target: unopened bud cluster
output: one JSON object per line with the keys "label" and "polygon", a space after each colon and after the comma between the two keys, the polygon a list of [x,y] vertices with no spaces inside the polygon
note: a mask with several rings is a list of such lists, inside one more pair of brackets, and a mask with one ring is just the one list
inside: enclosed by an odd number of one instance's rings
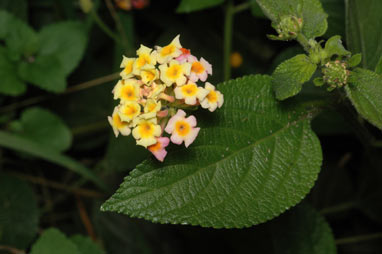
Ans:
{"label": "unopened bud cluster", "polygon": [[328,84],[329,86],[328,90],[330,91],[336,88],[342,87],[346,85],[348,80],[349,73],[350,73],[348,69],[347,71],[347,66],[346,62],[340,60],[336,60],[334,61],[330,61],[326,63],[322,69],[323,77],[324,82]]}

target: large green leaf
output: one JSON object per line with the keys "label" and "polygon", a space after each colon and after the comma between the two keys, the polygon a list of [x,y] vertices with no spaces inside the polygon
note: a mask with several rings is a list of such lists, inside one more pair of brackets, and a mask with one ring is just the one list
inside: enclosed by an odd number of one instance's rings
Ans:
{"label": "large green leaf", "polygon": [[362,66],[370,70],[374,70],[382,54],[382,49],[381,45],[382,37],[382,21],[381,17],[382,7],[382,1],[378,0],[366,0],[362,1],[356,0],[345,0],[346,6],[346,26],[347,44],[349,49],[353,54],[358,53],[362,53]]}
{"label": "large green leaf", "polygon": [[63,92],[66,88],[66,75],[62,66],[58,58],[54,55],[40,55],[31,61],[24,61],[19,64],[18,72],[20,76],[23,80],[27,81],[37,86],[42,89],[52,92],[57,92],[55,93]]}
{"label": "large green leaf", "polygon": [[37,201],[30,187],[26,183],[15,178],[4,174],[0,174],[0,246],[1,244],[23,249],[27,248],[37,233],[38,225],[39,211],[38,213]]}
{"label": "large green leaf", "polygon": [[40,32],[41,48],[39,52],[40,55],[48,56],[53,55],[58,58],[59,62],[64,74],[68,74],[72,72],[82,58],[86,47],[87,40],[87,36],[86,31],[84,25],[78,22],[72,22],[65,22],[57,23],[44,27]]}
{"label": "large green leaf", "polygon": [[265,15],[270,19],[277,24],[280,20],[281,17],[288,15],[295,16],[303,19],[303,25],[302,32],[308,39],[317,37],[323,35],[326,31],[328,25],[326,20],[327,14],[325,13],[319,0],[256,0],[262,9]]}
{"label": "large green leaf", "polygon": [[23,94],[26,90],[26,84],[21,80],[20,79],[17,74],[17,66],[8,59],[7,54],[7,50],[3,47],[0,46],[0,75],[1,79],[0,86],[0,93],[7,95],[16,96]]}
{"label": "large green leaf", "polygon": [[223,0],[181,0],[181,1],[176,11],[179,13],[187,13],[213,7],[221,4],[225,1]]}
{"label": "large green leaf", "polygon": [[288,253],[299,254],[336,254],[336,247],[333,234],[328,224],[320,214],[312,208],[306,205],[300,205],[298,206],[276,220],[273,225],[272,231],[275,235],[274,240],[274,246],[275,254],[284,254]]}
{"label": "large green leaf", "polygon": [[283,100],[290,97],[295,95],[300,92],[304,83],[310,80],[310,79],[316,70],[317,67],[316,64],[312,63],[307,55],[303,54],[299,54],[292,58],[285,61],[280,64],[272,74],[273,82],[273,87],[276,94],[276,99]]}
{"label": "large green leaf", "polygon": [[351,74],[350,80],[351,84],[345,87],[346,92],[349,98],[354,106],[361,115],[371,123],[381,129],[382,129],[382,76],[371,71],[365,69],[357,68]]}
{"label": "large green leaf", "polygon": [[295,107],[283,107],[274,97],[271,86],[271,76],[254,75],[226,82],[219,86],[225,97],[225,103],[222,109],[212,114],[208,113],[203,114],[206,125],[202,128],[195,144],[188,148],[169,152],[166,161],[162,164],[154,160],[148,160],[141,164],[127,176],[117,192],[100,207],[104,211],[113,211],[162,223],[177,223],[219,228],[246,227],[266,221],[276,216],[297,203],[308,193],[314,182],[320,169],[322,157],[319,141],[310,128],[311,112]]}
{"label": "large green leaf", "polygon": [[79,174],[85,178],[91,181],[95,184],[101,189],[107,191],[108,189],[104,182],[97,177],[93,172],[78,162],[65,155],[61,154],[54,150],[50,148],[22,137],[2,131],[0,131],[0,146],[12,149],[18,151],[25,152],[32,155],[46,160],[56,164],[62,166]]}
{"label": "large green leaf", "polygon": [[72,138],[71,132],[64,122],[56,115],[49,111],[42,108],[37,107],[33,107],[26,110],[22,112],[20,120],[13,123],[13,125],[16,125],[18,134],[21,136],[36,142],[47,147],[49,147],[57,151],[63,151],[69,148],[71,144]]}
{"label": "large green leaf", "polygon": [[40,237],[32,247],[31,254],[53,254],[51,253],[60,254],[82,254],[78,249],[76,245],[71,241],[61,232],[54,228],[50,228],[52,229],[45,230]]}

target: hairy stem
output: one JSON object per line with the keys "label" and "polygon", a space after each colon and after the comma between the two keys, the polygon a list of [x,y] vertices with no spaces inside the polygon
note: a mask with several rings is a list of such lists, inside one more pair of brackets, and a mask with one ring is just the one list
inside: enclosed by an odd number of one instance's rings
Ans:
{"label": "hairy stem", "polygon": [[90,13],[92,16],[95,22],[101,30],[118,44],[122,44],[119,37],[105,24],[99,16],[96,11],[92,10]]}

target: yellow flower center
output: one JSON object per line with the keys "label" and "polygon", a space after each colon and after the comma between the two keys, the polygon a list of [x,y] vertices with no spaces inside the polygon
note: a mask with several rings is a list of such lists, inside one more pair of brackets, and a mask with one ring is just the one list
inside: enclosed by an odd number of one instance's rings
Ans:
{"label": "yellow flower center", "polygon": [[154,80],[155,76],[155,73],[152,71],[142,71],[142,76],[144,76],[146,80],[150,81]]}
{"label": "yellow flower center", "polygon": [[134,61],[129,61],[126,65],[124,69],[124,71],[126,74],[130,74],[131,73],[133,69],[133,65]]}
{"label": "yellow flower center", "polygon": [[162,47],[161,53],[160,53],[162,57],[164,57],[171,54],[175,51],[175,46],[170,44],[171,45],[168,45],[163,48]]}
{"label": "yellow flower center", "polygon": [[148,147],[148,149],[152,152],[153,152],[157,151],[161,149],[161,144],[162,143],[158,142],[157,143]]}
{"label": "yellow flower center", "polygon": [[197,94],[198,90],[197,86],[195,84],[191,83],[192,84],[188,84],[181,87],[182,94],[186,97],[193,96],[195,96]]}
{"label": "yellow flower center", "polygon": [[136,59],[137,63],[137,67],[140,68],[146,64],[150,64],[151,63],[150,56],[147,54],[142,54],[142,56],[141,54],[137,60]]}
{"label": "yellow flower center", "polygon": [[137,112],[138,114],[138,110],[135,106],[134,108],[134,105],[128,105],[130,106],[126,106],[124,110],[124,114],[127,116],[131,117],[132,118]]}
{"label": "yellow flower center", "polygon": [[182,70],[180,65],[173,65],[171,66],[167,69],[166,74],[170,79],[176,79],[182,74]]}
{"label": "yellow flower center", "polygon": [[124,127],[125,125],[121,120],[118,114],[114,114],[113,117],[113,123],[115,127],[120,128]]}
{"label": "yellow flower center", "polygon": [[208,95],[206,97],[209,102],[216,102],[218,99],[217,93],[216,92],[212,90],[213,91],[210,91]]}
{"label": "yellow flower center", "polygon": [[156,108],[156,104],[154,103],[150,103],[152,104],[149,104],[148,108],[149,112],[151,112]]}
{"label": "yellow flower center", "polygon": [[178,135],[183,137],[188,135],[191,130],[191,127],[188,122],[184,121],[181,120],[181,121],[176,122],[175,127],[175,129]]}
{"label": "yellow flower center", "polygon": [[199,74],[203,73],[205,69],[201,63],[197,61],[192,63],[191,71],[197,74]]}
{"label": "yellow flower center", "polygon": [[121,93],[123,98],[127,100],[136,100],[135,90],[133,86],[124,86]]}
{"label": "yellow flower center", "polygon": [[141,124],[140,123],[138,131],[141,137],[144,138],[152,137],[154,132],[154,124],[149,122],[145,122]]}

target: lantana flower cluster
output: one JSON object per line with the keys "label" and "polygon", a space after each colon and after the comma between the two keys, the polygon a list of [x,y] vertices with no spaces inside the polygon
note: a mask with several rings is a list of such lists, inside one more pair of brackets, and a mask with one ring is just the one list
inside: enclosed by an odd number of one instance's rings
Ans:
{"label": "lantana flower cluster", "polygon": [[169,45],[163,47],[157,46],[153,49],[142,45],[136,52],[137,56],[133,59],[124,56],[120,67],[124,69],[120,73],[121,78],[115,86],[112,92],[115,100],[119,100],[119,105],[115,107],[113,113],[108,119],[117,138],[119,134],[126,136],[131,134],[136,139],[136,143],[148,149],[159,161],[163,161],[167,153],[165,149],[171,142],[179,145],[183,143],[187,147],[192,144],[201,129],[197,125],[197,121],[194,115],[188,116],[182,109],[194,109],[200,106],[212,112],[221,107],[224,101],[223,94],[216,90],[212,84],[207,81],[203,86],[199,86],[196,82],[205,82],[208,76],[212,74],[212,66],[203,57],[199,59],[191,54],[190,50],[181,46],[178,34]]}

